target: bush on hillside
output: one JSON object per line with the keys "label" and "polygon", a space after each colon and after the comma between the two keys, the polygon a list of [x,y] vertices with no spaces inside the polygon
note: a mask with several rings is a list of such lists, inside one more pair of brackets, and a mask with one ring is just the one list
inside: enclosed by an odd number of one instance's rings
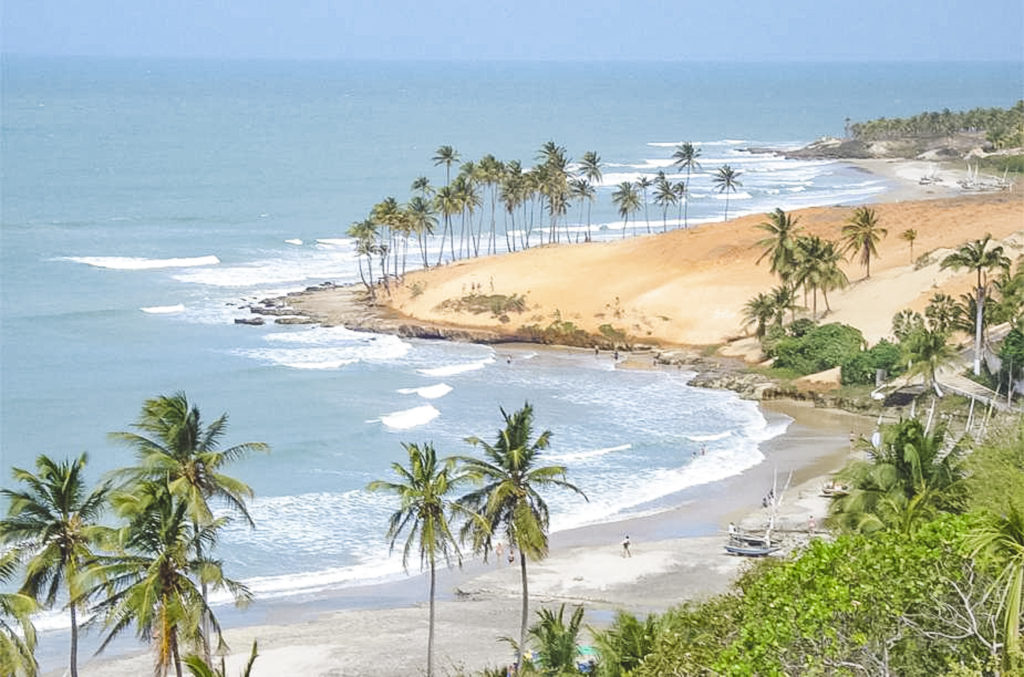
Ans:
{"label": "bush on hillside", "polygon": [[777,342],[770,350],[766,349],[770,356],[775,358],[774,367],[791,369],[802,374],[811,374],[839,366],[860,352],[865,341],[861,332],[856,328],[837,323],[832,323],[817,327],[800,337],[788,337]]}
{"label": "bush on hillside", "polygon": [[857,352],[841,365],[841,378],[844,385],[862,384],[867,385],[874,385],[876,370],[881,369],[885,370],[890,378],[904,371],[903,365],[902,352],[899,346],[883,339],[869,350]]}

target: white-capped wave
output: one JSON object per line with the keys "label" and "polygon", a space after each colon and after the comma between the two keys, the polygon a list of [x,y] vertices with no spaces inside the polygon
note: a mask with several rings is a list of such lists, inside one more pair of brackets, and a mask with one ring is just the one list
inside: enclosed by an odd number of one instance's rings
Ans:
{"label": "white-capped wave", "polygon": [[269,333],[263,339],[271,347],[237,350],[235,354],[268,363],[296,369],[336,369],[358,362],[371,363],[390,362],[404,357],[412,346],[395,336],[355,332],[339,327],[315,327],[305,330]]}
{"label": "white-capped wave", "polygon": [[689,440],[697,442],[710,441],[715,441],[724,439],[732,434],[731,431],[723,431],[725,432],[703,435],[690,435],[686,436]]}
{"label": "white-capped wave", "polygon": [[418,370],[419,373],[425,376],[438,377],[445,377],[482,369],[489,364],[494,363],[494,357],[489,357],[469,363],[456,364]]}
{"label": "white-capped wave", "polygon": [[633,447],[629,443],[612,447],[550,455],[549,459],[561,463],[573,463],[590,460],[601,457],[614,452],[627,451]]}
{"label": "white-capped wave", "polygon": [[416,388],[401,388],[396,391],[401,394],[416,394],[425,399],[436,399],[444,396],[451,392],[454,388],[444,383],[441,383],[433,385]]}
{"label": "white-capped wave", "polygon": [[729,199],[730,201],[735,200],[741,200],[752,199],[753,196],[748,192],[744,191],[739,191],[737,192],[728,194],[724,193],[719,193],[714,196],[716,199],[723,200]]}
{"label": "white-capped wave", "polygon": [[423,405],[413,408],[380,416],[380,422],[386,426],[393,429],[402,430],[413,428],[428,423],[439,416],[440,412],[431,405]]}
{"label": "white-capped wave", "polygon": [[90,257],[65,257],[61,259],[101,268],[117,270],[149,270],[167,268],[181,268],[218,265],[221,259],[214,255],[206,255],[197,257],[156,259],[137,257],[100,256]]}
{"label": "white-capped wave", "polygon": [[293,238],[291,239],[287,239],[284,241],[286,244],[297,245],[295,246],[303,245],[303,240],[297,238]]}
{"label": "white-capped wave", "polygon": [[139,308],[142,312],[152,314],[172,314],[184,312],[185,308],[183,304],[174,304],[176,305],[143,307]]}

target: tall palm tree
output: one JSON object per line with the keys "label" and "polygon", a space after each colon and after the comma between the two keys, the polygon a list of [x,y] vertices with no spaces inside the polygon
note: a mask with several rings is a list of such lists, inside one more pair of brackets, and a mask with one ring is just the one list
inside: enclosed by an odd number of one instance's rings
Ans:
{"label": "tall palm tree", "polygon": [[674,184],[673,188],[676,194],[679,212],[677,217],[679,221],[684,224],[684,228],[688,228],[686,211],[688,210],[688,202],[689,196],[687,184],[681,181]]}
{"label": "tall palm tree", "polygon": [[640,206],[639,197],[634,186],[631,182],[625,181],[620,183],[612,195],[612,202],[618,206],[618,213],[624,219],[622,236],[624,239],[628,225],[629,216],[639,210]]}
{"label": "tall palm tree", "polygon": [[13,468],[13,478],[25,488],[5,489],[0,492],[9,502],[8,517],[0,521],[0,541],[10,543],[27,560],[25,578],[21,591],[49,607],[53,606],[62,590],[67,594],[71,633],[69,659],[71,677],[77,677],[78,627],[77,615],[82,606],[81,574],[94,558],[93,549],[105,529],[96,523],[103,511],[108,488],[104,484],[87,492],[83,475],[88,456],[83,453],[76,460],[57,462],[42,454],[36,460],[36,474],[20,468]]}
{"label": "tall palm tree", "polygon": [[1024,514],[1016,506],[1011,504],[1006,514],[999,516],[989,515],[968,535],[967,544],[973,558],[983,553],[992,558],[1001,569],[997,579],[1002,588],[1000,608],[1004,621],[1003,645],[1004,649],[1003,667],[1007,674],[1021,674],[1024,669],[1024,651],[1021,640],[1021,619],[1024,608]]}
{"label": "tall palm tree", "polygon": [[[30,596],[20,593],[0,592],[0,674],[9,675],[13,677],[34,677],[37,673],[38,668],[34,655],[36,640],[35,629],[31,621],[31,616],[37,609],[36,601]],[[9,582],[15,577],[18,561],[16,552],[10,551],[0,554],[0,586]]]}
{"label": "tall palm tree", "polygon": [[729,194],[736,191],[743,184],[737,179],[742,173],[732,169],[730,165],[726,164],[717,170],[712,178],[712,182],[719,193],[725,193],[726,200],[724,220],[728,221],[728,216]]}
{"label": "tall palm tree", "polygon": [[783,284],[775,287],[771,290],[770,295],[775,307],[775,311],[774,324],[779,327],[783,325],[785,312],[789,311],[791,314],[791,321],[795,320],[795,311],[797,307],[797,296],[794,288],[788,284]]}
{"label": "tall palm tree", "polygon": [[458,515],[472,520],[474,516],[469,510],[450,498],[451,493],[468,480],[467,475],[460,470],[454,458],[439,459],[431,442],[421,446],[402,443],[409,457],[408,466],[393,462],[392,468],[399,481],[393,482],[378,480],[370,483],[367,488],[372,491],[387,491],[399,497],[400,507],[391,515],[387,534],[392,552],[399,538],[406,533],[403,555],[403,566],[408,572],[408,561],[413,550],[418,549],[421,570],[429,567],[430,575],[429,604],[429,626],[427,656],[427,676],[433,675],[433,657],[435,613],[436,566],[440,558],[450,567],[453,561],[461,565],[461,554],[451,529],[450,518]]}
{"label": "tall palm tree", "polygon": [[649,177],[645,176],[640,176],[636,183],[636,185],[642,195],[644,215],[647,228],[647,234],[651,233],[648,211],[648,199],[647,192],[653,183]]}
{"label": "tall palm tree", "polygon": [[153,643],[155,654],[155,675],[162,677],[173,667],[176,677],[182,677],[181,649],[188,646],[210,656],[209,634],[201,627],[208,622],[217,636],[219,648],[225,649],[220,625],[200,588],[225,589],[231,594],[237,606],[245,606],[251,599],[251,593],[245,586],[225,576],[220,562],[196,553],[208,552],[216,539],[216,532],[227,522],[227,518],[218,518],[196,529],[187,501],[174,498],[165,483],[145,481],[133,487],[131,492],[114,492],[112,501],[118,514],[129,521],[106,545],[115,554],[98,556],[90,573],[96,582],[87,595],[106,594],[95,606],[95,622],[102,622],[108,631],[98,651],[102,651],[121,632],[134,625],[139,639]]}
{"label": "tall palm tree", "polygon": [[[690,142],[685,142],[678,145],[672,156],[675,160],[674,164],[680,168],[686,170],[686,178],[680,197],[682,200],[683,195],[687,193],[692,169],[700,170],[701,166],[698,160],[701,154],[701,149],[695,146]],[[683,216],[684,222],[684,227],[688,227],[687,214],[688,210],[685,202],[683,202],[684,212]]]}
{"label": "tall palm tree", "polygon": [[770,272],[779,275],[784,282],[792,275],[797,263],[796,243],[802,229],[797,224],[798,218],[788,215],[778,207],[772,212],[767,215],[768,221],[756,227],[766,232],[768,236],[757,242],[757,246],[763,248],[763,252],[756,262],[758,264],[767,257],[770,261]]}
{"label": "tall palm tree", "polygon": [[461,211],[461,207],[459,197],[452,186],[446,185],[437,191],[435,198],[436,208],[443,218],[442,237],[437,260],[434,266],[439,266],[443,258],[444,252],[444,245],[446,237],[450,232],[451,259],[454,263],[454,234],[451,224],[451,217]]}
{"label": "tall palm tree", "polygon": [[460,154],[451,145],[442,145],[435,151],[435,155],[433,156],[434,166],[444,165],[446,170],[446,186],[450,185],[450,169],[452,164],[457,164],[460,160]]}
{"label": "tall palm tree", "polygon": [[[590,209],[596,195],[596,191],[588,179],[582,177],[570,179],[570,197],[579,201],[580,213],[580,219],[582,222],[582,213],[585,201],[587,206],[588,216],[587,221],[588,227],[585,241],[590,241]],[[579,242],[579,235],[577,231],[576,242]]]}
{"label": "tall palm tree", "polygon": [[522,605],[517,668],[521,666],[522,648],[525,644],[529,611],[526,557],[537,561],[546,557],[548,550],[549,511],[539,489],[558,488],[570,490],[586,498],[582,491],[566,480],[567,467],[559,465],[540,465],[542,451],[549,447],[552,432],[546,430],[533,439],[533,407],[526,402],[523,408],[511,414],[501,409],[504,426],[498,433],[494,445],[475,437],[468,438],[467,442],[482,449],[483,458],[461,456],[467,472],[483,485],[464,496],[459,502],[483,517],[486,529],[477,521],[467,522],[462,535],[472,535],[475,548],[486,553],[490,551],[493,536],[502,534],[510,545],[518,549],[522,586]]}
{"label": "tall palm tree", "polygon": [[900,238],[907,242],[910,248],[910,261],[912,264],[914,260],[913,251],[914,243],[917,238],[918,234],[915,229],[906,229],[900,233]]}
{"label": "tall palm tree", "polygon": [[986,234],[984,238],[964,244],[955,252],[945,257],[940,264],[941,269],[952,268],[956,270],[966,268],[976,272],[977,280],[975,291],[976,295],[975,338],[973,371],[975,375],[980,375],[980,366],[983,347],[982,340],[983,319],[987,281],[985,273],[993,269],[1009,269],[1011,260],[1004,254],[1003,246],[988,247],[992,234]]}
{"label": "tall palm tree", "polygon": [[[581,175],[590,183],[592,187],[600,185],[603,177],[600,156],[594,151],[587,151],[583,154],[579,167]],[[590,242],[592,238],[590,229],[591,217],[591,206],[594,200],[595,195],[588,198],[587,232],[586,241]]]}
{"label": "tall palm tree", "polygon": [[677,204],[679,199],[673,185],[667,178],[663,171],[659,171],[658,175],[655,181],[654,201],[656,205],[662,207],[663,213],[663,232],[667,232],[667,211],[670,206]]}
{"label": "tall palm tree", "polygon": [[870,264],[872,256],[877,257],[877,243],[887,235],[887,229],[880,227],[874,210],[867,207],[858,207],[852,216],[842,228],[842,236],[844,243],[844,252],[850,252],[859,253],[861,262],[866,268],[866,279],[870,277]]}
{"label": "tall palm tree", "polygon": [[[250,526],[254,525],[245,503],[254,494],[248,485],[222,472],[226,465],[244,458],[254,452],[266,452],[270,448],[263,442],[248,442],[221,449],[221,443],[227,429],[228,418],[226,412],[204,427],[199,408],[190,403],[184,391],[168,396],[160,396],[145,401],[134,427],[143,434],[131,432],[110,433],[111,439],[135,449],[138,465],[115,473],[131,484],[150,481],[165,483],[169,494],[184,505],[195,533],[216,522],[211,506],[211,499],[218,501],[243,518]],[[208,539],[196,538],[191,541],[198,561],[203,559],[203,548],[214,544]],[[208,599],[205,580],[202,584],[203,603]],[[209,532],[212,538],[216,530]]]}
{"label": "tall palm tree", "polygon": [[432,201],[422,196],[415,196],[410,199],[407,210],[412,231],[416,233],[424,270],[430,266],[427,257],[427,236],[432,235],[437,225],[436,213]]}
{"label": "tall palm tree", "polygon": [[812,319],[817,319],[817,292],[822,291],[826,306],[826,312],[831,312],[826,293],[830,290],[844,287],[848,282],[845,274],[839,266],[842,257],[835,243],[816,236],[801,236],[796,239],[795,254],[795,265],[791,282],[795,285],[801,285],[812,293]]}
{"label": "tall palm tree", "polygon": [[[376,287],[373,276],[373,258],[376,253],[376,226],[371,219],[364,219],[363,221],[353,222],[347,230],[347,235],[355,240],[356,245],[357,261],[360,277],[370,296],[371,301],[375,301],[376,293]],[[363,257],[367,257],[369,281],[363,274],[362,261]]]}

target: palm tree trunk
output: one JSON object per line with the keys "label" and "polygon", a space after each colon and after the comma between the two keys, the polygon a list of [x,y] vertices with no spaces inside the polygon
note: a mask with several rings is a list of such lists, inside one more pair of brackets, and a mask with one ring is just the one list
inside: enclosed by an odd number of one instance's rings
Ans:
{"label": "palm tree trunk", "polygon": [[983,306],[984,302],[984,289],[980,284],[977,288],[976,313],[975,344],[973,367],[973,372],[976,377],[980,375],[982,340]]}
{"label": "palm tree trunk", "polygon": [[73,602],[69,604],[70,610],[71,633],[70,646],[70,677],[78,677],[77,662],[78,640],[78,631],[76,613],[76,606]]}
{"label": "palm tree trunk", "polygon": [[443,220],[442,231],[442,235],[437,263],[436,262],[435,267],[440,266],[441,261],[443,257],[444,249],[445,237],[447,233],[448,229],[448,216],[449,215],[445,214]]}
{"label": "palm tree trunk", "polygon": [[427,677],[432,677],[433,673],[433,655],[435,620],[435,603],[436,571],[435,566],[433,561],[431,561],[430,570],[429,618],[428,625],[428,636]]}
{"label": "palm tree trunk", "polygon": [[172,659],[174,664],[176,677],[183,677],[182,667],[177,638],[176,628],[172,627],[170,630],[171,634],[170,642],[171,646]]}
{"label": "palm tree trunk", "polygon": [[[209,621],[205,607],[202,612],[200,630],[201,628],[203,647],[203,656],[205,661],[209,663],[211,659],[209,637]],[[207,605],[208,597],[208,585],[206,581],[202,579],[201,584],[201,594],[204,607]],[[201,540],[197,536],[196,541],[196,560],[202,562],[202,554]],[[192,523],[193,529],[193,534],[198,536],[199,532],[199,525],[194,519]]]}
{"label": "palm tree trunk", "polygon": [[587,214],[587,227],[586,242],[592,242],[591,229],[591,217],[592,199],[588,199]]}
{"label": "palm tree trunk", "polygon": [[522,665],[527,632],[528,618],[528,587],[525,554],[520,547],[520,562],[521,568],[522,590],[521,624],[516,667],[516,674],[520,673]]}
{"label": "palm tree trunk", "polygon": [[727,191],[726,194],[726,199],[725,210],[724,221],[728,221],[729,195]]}
{"label": "palm tree trunk", "polygon": [[689,194],[689,183],[691,171],[689,165],[687,168],[687,178],[684,187],[684,192],[680,199],[682,203],[683,210],[684,228],[688,228],[688,203],[687,198]]}

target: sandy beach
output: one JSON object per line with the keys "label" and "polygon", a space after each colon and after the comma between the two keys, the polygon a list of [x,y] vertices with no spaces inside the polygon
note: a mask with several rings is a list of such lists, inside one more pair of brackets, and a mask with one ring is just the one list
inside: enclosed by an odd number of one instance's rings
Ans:
{"label": "sandy beach", "polygon": [[[712,484],[694,487],[673,497],[673,505],[646,516],[552,534],[550,558],[529,564],[532,609],[564,603],[585,605],[585,622],[597,628],[608,624],[618,608],[639,614],[662,611],[684,601],[724,592],[746,562],[723,552],[724,532],[730,520],[750,529],[762,529],[767,517],[760,500],[774,483],[788,484],[777,524],[787,552],[807,542],[810,517],[820,524],[828,505],[818,492],[830,473],[840,468],[851,453],[849,433],[871,434],[875,420],[795,403],[765,403],[765,416],[794,419],[786,433],[762,445],[767,460],[743,473]],[[742,306],[751,296],[775,284],[765,265],[756,266],[759,214],[731,221],[619,242],[535,248],[515,255],[469,261],[410,275],[391,301],[394,311],[415,320],[457,327],[500,328],[498,318],[439,309],[444,300],[459,297],[473,284],[496,293],[526,295],[529,309],[511,322],[547,324],[557,315],[591,332],[606,322],[625,329],[639,341],[670,346],[717,345],[743,336]],[[227,673],[236,674],[254,637],[261,645],[253,675],[417,675],[424,669],[427,631],[426,579],[421,574],[399,583],[348,590],[304,603],[256,602],[251,612],[234,615],[226,635],[231,648]],[[856,325],[872,342],[888,333],[891,315],[905,307],[920,308],[935,291],[958,294],[969,287],[969,274],[938,270],[938,261],[947,250],[989,231],[1014,253],[1023,246],[1024,206],[1020,192],[948,197],[910,181],[912,168],[869,169],[904,180],[901,196],[919,199],[873,205],[888,231],[868,281],[859,265],[846,264],[851,286],[830,296],[830,319]],[[518,632],[519,570],[493,560],[468,562],[462,571],[444,571],[439,578],[440,601],[437,612],[437,663],[442,675],[506,664],[512,651],[498,639]],[[84,660],[80,674],[115,677],[144,674],[151,670],[151,655],[141,652],[123,657]],[[836,238],[852,207],[802,209],[795,214],[808,233]],[[297,298],[296,305],[330,323],[342,323],[344,312],[332,291]],[[912,262],[907,242],[897,236],[909,227],[918,231]],[[632,557],[624,558],[619,544],[627,533],[632,541]],[[744,355],[744,340],[733,351]]]}
{"label": "sandy beach", "polygon": [[[595,525],[552,535],[551,555],[543,562],[529,562],[531,609],[583,604],[586,624],[599,628],[608,624],[619,609],[639,614],[663,611],[681,602],[724,592],[748,560],[727,555],[722,547],[730,519],[745,528],[762,529],[767,517],[759,501],[777,478],[780,490],[789,479],[777,525],[787,552],[806,542],[808,517],[820,520],[827,506],[818,491],[830,472],[840,468],[849,454],[849,432],[870,433],[874,421],[841,411],[815,409],[801,403],[779,402],[765,405],[767,416],[793,418],[786,433],[764,444],[765,462],[735,477],[685,491],[677,508],[629,520]],[[252,675],[267,677],[288,674],[315,676],[420,674],[424,667],[427,630],[426,576],[416,575],[403,582],[344,591],[308,605],[256,601],[250,611],[238,615],[239,625],[225,632],[231,651],[227,660],[228,674],[236,674],[246,659],[253,638],[259,641],[260,653]],[[444,571],[439,577],[439,602],[437,612],[437,665],[445,675],[509,662],[511,649],[498,638],[518,633],[519,570],[493,559],[488,563],[468,561],[463,570]],[[151,672],[152,654],[142,651],[119,658],[95,657],[81,662],[82,676],[130,677]],[[627,533],[632,541],[632,558],[623,558],[620,543]],[[247,616],[264,618],[258,625],[245,625]],[[365,608],[369,599],[384,608]]]}

